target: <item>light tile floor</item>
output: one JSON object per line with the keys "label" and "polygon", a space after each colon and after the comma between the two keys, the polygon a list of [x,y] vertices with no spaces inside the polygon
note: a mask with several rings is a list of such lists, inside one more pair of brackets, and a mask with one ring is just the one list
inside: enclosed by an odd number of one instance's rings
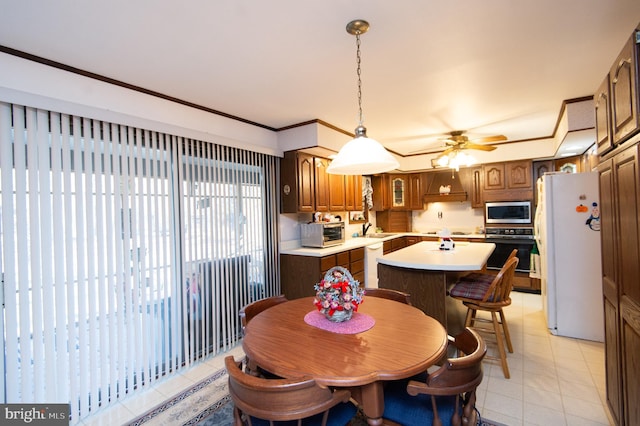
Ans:
{"label": "light tile floor", "polygon": [[[556,336],[548,332],[542,308],[542,300],[540,295],[512,292],[512,304],[504,311],[511,335],[515,353],[507,353],[511,379],[505,379],[499,361],[485,360],[485,377],[478,390],[477,407],[484,417],[510,425],[546,425],[561,426],[608,425],[612,424],[605,399],[604,347],[602,343]],[[497,347],[488,340],[489,354],[497,354]]]}
{"label": "light tile floor", "polygon": [[[605,401],[604,347],[601,343],[554,336],[547,331],[542,308],[541,295],[512,292],[512,305],[504,311],[511,331],[514,353],[508,355],[511,378],[505,379],[498,361],[485,360],[485,377],[478,390],[477,406],[482,416],[512,426],[527,426],[531,425],[562,426],[612,425]],[[221,368],[225,353],[204,362],[171,379],[161,381],[152,389],[135,398],[128,399],[105,411],[86,419],[82,424],[87,426],[118,425],[124,424]],[[243,355],[239,346],[230,352],[237,357]],[[496,351],[495,344],[488,342],[490,355]]]}

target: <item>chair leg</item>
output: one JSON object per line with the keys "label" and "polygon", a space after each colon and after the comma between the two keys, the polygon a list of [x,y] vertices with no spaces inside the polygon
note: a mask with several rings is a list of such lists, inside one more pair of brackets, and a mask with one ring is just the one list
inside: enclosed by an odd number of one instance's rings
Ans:
{"label": "chair leg", "polygon": [[507,344],[507,347],[510,353],[513,353],[513,348],[510,336],[510,334],[504,314],[503,310],[501,308],[499,312],[500,314],[501,322]]}
{"label": "chair leg", "polygon": [[431,399],[433,414],[433,423],[432,421],[433,426],[442,426],[442,422],[439,416],[435,396],[431,395]]}
{"label": "chair leg", "polygon": [[474,389],[470,391],[465,395],[463,410],[462,426],[475,426],[477,423],[475,408],[476,400],[476,390]]}
{"label": "chair leg", "polygon": [[509,368],[508,367],[505,348],[500,325],[497,316],[495,312],[491,312],[491,315],[495,333],[499,353],[503,371],[505,378],[510,378]]}
{"label": "chair leg", "polygon": [[475,319],[475,310],[471,309],[473,308],[468,307],[467,310],[467,312],[465,320],[465,327],[470,327],[472,326]]}
{"label": "chair leg", "polygon": [[259,377],[260,375],[259,369],[257,364],[248,357],[246,355],[245,360],[245,373],[255,377]]}

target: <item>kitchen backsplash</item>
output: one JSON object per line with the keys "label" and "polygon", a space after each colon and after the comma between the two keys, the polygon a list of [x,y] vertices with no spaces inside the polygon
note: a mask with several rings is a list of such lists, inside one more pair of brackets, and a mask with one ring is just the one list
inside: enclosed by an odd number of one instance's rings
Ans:
{"label": "kitchen backsplash", "polygon": [[424,232],[443,228],[471,230],[484,226],[484,212],[480,209],[473,209],[470,202],[449,202],[441,203],[427,203],[427,210],[417,211],[413,211],[412,218],[414,232]]}
{"label": "kitchen backsplash", "polygon": [[[449,202],[445,203],[429,203],[426,210],[412,212],[413,232],[425,232],[447,228],[451,230],[466,230],[473,231],[484,226],[484,215],[482,209],[472,209],[470,202],[464,202],[456,203]],[[280,214],[280,239],[283,244],[287,245],[299,243],[300,237],[300,224],[311,220],[311,214],[306,213],[298,214]],[[362,223],[350,224],[345,212],[340,214],[345,222],[345,230],[346,238],[351,238],[353,234],[362,232]],[[376,224],[375,217],[375,212],[369,212],[369,221],[374,225],[369,229],[370,233],[375,231]]]}

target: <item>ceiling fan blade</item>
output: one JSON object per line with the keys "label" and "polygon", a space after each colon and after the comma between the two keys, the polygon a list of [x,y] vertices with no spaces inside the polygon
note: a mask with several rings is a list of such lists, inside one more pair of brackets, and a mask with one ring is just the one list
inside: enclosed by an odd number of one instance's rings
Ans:
{"label": "ceiling fan blade", "polygon": [[391,143],[396,142],[404,142],[418,140],[428,140],[433,139],[433,141],[437,141],[436,137],[442,136],[442,133],[438,133],[434,134],[423,134],[403,136],[388,138],[384,140]]}
{"label": "ceiling fan blade", "polygon": [[442,155],[447,155],[457,149],[456,147],[450,147],[448,148],[442,152]]}
{"label": "ceiling fan blade", "polygon": [[442,146],[437,146],[439,147],[421,149],[413,151],[408,152],[408,154],[429,154],[442,153]]}
{"label": "ceiling fan blade", "polygon": [[487,145],[481,145],[469,142],[465,144],[464,148],[467,149],[472,149],[486,151],[492,151],[496,149],[496,147],[495,146]]}
{"label": "ceiling fan blade", "polygon": [[491,142],[506,141],[507,137],[503,135],[497,135],[493,136],[475,138],[471,139],[473,143],[474,142],[481,142],[486,143]]}

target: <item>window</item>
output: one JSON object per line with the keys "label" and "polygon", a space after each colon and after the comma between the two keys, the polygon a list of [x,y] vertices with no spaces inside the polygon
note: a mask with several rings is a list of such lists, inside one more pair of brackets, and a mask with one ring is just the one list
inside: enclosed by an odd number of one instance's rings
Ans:
{"label": "window", "polygon": [[238,342],[240,331],[238,309],[250,301],[278,293],[277,204],[272,188],[278,160],[269,156],[151,131],[0,102],[0,263],[3,275],[5,307],[2,319],[5,360],[2,367],[5,380],[3,399],[7,402],[71,402],[71,418],[78,419],[208,355],[227,349]]}

